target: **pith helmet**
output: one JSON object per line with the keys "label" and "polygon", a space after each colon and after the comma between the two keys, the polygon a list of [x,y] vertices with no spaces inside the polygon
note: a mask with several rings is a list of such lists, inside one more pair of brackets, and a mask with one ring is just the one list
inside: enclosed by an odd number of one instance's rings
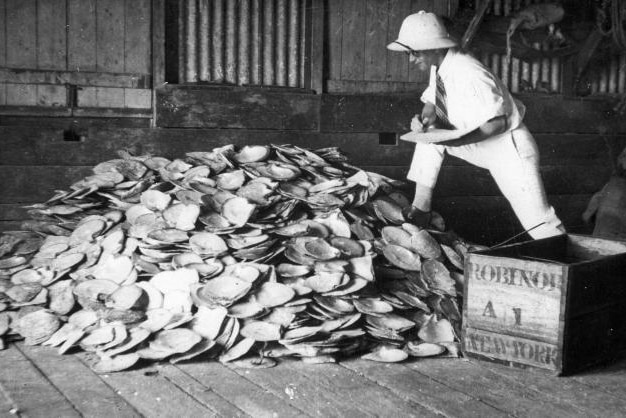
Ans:
{"label": "pith helmet", "polygon": [[450,36],[441,19],[433,13],[429,13],[421,10],[420,12],[407,16],[402,23],[397,40],[387,45],[388,49],[393,51],[422,50],[449,48],[457,46],[458,42]]}

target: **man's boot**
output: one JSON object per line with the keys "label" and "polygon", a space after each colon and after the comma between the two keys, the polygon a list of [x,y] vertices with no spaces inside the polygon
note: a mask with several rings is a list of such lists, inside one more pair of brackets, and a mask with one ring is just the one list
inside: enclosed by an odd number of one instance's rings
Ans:
{"label": "man's boot", "polygon": [[402,214],[406,221],[415,225],[421,228],[426,228],[430,225],[431,217],[431,211],[423,211],[414,206],[408,206],[402,209]]}

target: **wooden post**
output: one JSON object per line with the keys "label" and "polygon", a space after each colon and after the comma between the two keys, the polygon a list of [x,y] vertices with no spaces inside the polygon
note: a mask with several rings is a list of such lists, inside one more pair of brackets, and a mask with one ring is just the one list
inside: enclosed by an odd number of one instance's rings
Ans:
{"label": "wooden post", "polygon": [[477,32],[486,12],[492,1],[493,0],[483,0],[478,10],[477,10],[461,40],[461,48],[466,49]]}
{"label": "wooden post", "polygon": [[226,35],[225,39],[226,57],[225,81],[229,83],[237,83],[237,66],[236,47],[237,35],[236,24],[237,20],[236,11],[236,1],[226,1]]}
{"label": "wooden post", "polygon": [[198,13],[200,18],[199,27],[199,64],[198,77],[200,81],[207,81],[211,80],[210,63],[210,7],[209,0],[199,0]]}
{"label": "wooden post", "polygon": [[249,0],[240,0],[239,5],[239,17],[238,21],[239,26],[238,47],[238,80],[237,82],[239,85],[250,84],[250,33],[251,21]]}
{"label": "wooden post", "polygon": [[251,21],[251,26],[250,30],[251,34],[250,68],[251,69],[250,80],[251,84],[256,85],[260,85],[262,80],[261,71],[262,66],[261,59],[261,46],[262,34],[260,28],[262,9],[260,2],[262,0],[252,0],[251,11],[250,15]]}
{"label": "wooden post", "polygon": [[298,66],[299,58],[299,47],[301,43],[300,32],[299,28],[300,22],[298,18],[299,16],[299,0],[289,0],[289,12],[288,35],[288,58],[287,62],[288,72],[288,87],[298,87],[299,64]]}
{"label": "wooden post", "polygon": [[276,84],[279,86],[287,86],[287,39],[286,41],[287,31],[286,0],[277,0],[276,12]]}
{"label": "wooden post", "polygon": [[152,116],[151,127],[157,127],[156,94],[157,89],[165,84],[165,0],[152,0],[152,43],[151,47],[152,53]]}
{"label": "wooden post", "polygon": [[323,72],[324,50],[324,0],[308,0],[307,11],[310,17],[306,20],[309,22],[305,45],[308,50],[305,56],[309,57],[309,62],[305,63],[305,69],[304,86],[310,88],[318,94],[323,94]]}

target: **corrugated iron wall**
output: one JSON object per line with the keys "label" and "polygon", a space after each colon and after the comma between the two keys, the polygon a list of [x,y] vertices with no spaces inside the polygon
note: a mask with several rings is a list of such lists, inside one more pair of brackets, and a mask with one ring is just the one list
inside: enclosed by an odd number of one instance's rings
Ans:
{"label": "corrugated iron wall", "polygon": [[178,0],[178,33],[179,47],[178,77],[180,83],[211,82],[220,82],[241,85],[256,85],[304,87],[305,28],[307,0]]}
{"label": "corrugated iron wall", "polygon": [[[512,92],[533,91],[553,93],[562,93],[562,87],[561,82],[563,62],[563,58],[545,58],[526,62],[512,56],[511,62],[507,65],[505,54],[490,54],[484,53],[480,58],[483,63],[488,66],[502,79]],[[589,93],[594,94],[622,94],[626,92],[626,54],[612,55],[605,61],[592,66],[589,70],[587,77],[589,81]],[[507,16],[513,14],[528,5],[535,3],[542,3],[546,0],[494,0],[489,13],[500,16]],[[534,48],[540,49],[541,45],[535,43]],[[476,9],[481,1],[475,1]]]}
{"label": "corrugated iron wall", "polygon": [[592,66],[589,71],[590,90],[592,94],[622,94],[626,92],[626,54],[611,56],[608,61],[601,65]]}
{"label": "corrugated iron wall", "polygon": [[[562,63],[560,58],[544,58],[526,62],[514,57],[507,63],[506,55],[483,53],[480,58],[483,63],[491,68],[494,73],[498,75],[513,93],[524,91],[538,91],[556,93],[561,93],[561,81]],[[494,0],[489,13],[498,16],[508,16],[531,4],[545,2],[545,0]],[[540,44],[534,44],[535,49],[541,48]],[[476,7],[481,3],[477,1]]]}

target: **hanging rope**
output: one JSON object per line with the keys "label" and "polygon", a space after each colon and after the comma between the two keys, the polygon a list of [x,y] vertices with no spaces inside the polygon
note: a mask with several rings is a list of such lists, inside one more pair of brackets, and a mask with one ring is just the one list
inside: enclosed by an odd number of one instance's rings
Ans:
{"label": "hanging rope", "polygon": [[611,15],[611,22],[613,38],[615,42],[619,47],[621,49],[626,51],[626,32],[624,28],[624,20],[625,16],[624,9],[622,5],[620,0],[612,0]]}

